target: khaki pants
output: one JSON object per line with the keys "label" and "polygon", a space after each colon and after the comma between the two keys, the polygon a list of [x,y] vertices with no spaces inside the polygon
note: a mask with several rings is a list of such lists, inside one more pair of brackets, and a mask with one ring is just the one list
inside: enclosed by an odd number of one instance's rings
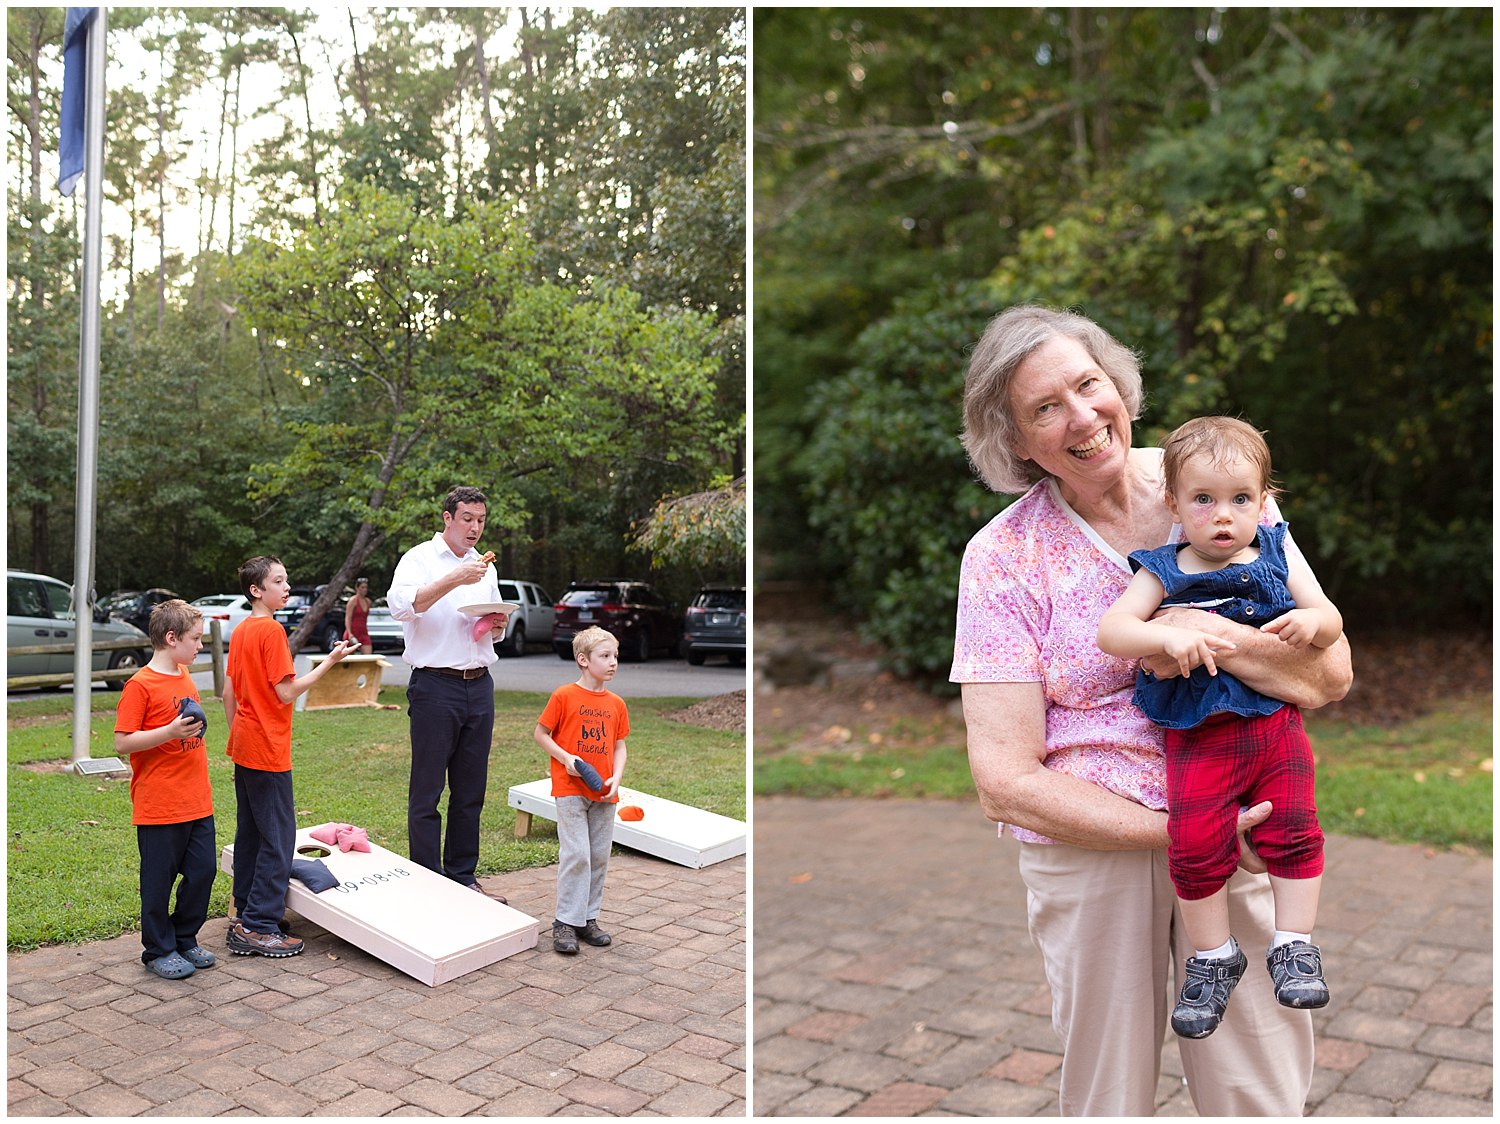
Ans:
{"label": "khaki pants", "polygon": [[[1153,1116],[1162,1047],[1183,961],[1193,952],[1177,917],[1165,851],[1097,851],[1059,844],[1021,844],[1020,872],[1027,886],[1030,933],[1042,954],[1053,998],[1053,1024],[1064,1044],[1059,1108],[1063,1116]],[[1274,924],[1269,879],[1238,870],[1230,881],[1230,926],[1249,963],[1230,1000],[1225,1020],[1208,1039],[1179,1040],[1190,1095],[1200,1116],[1302,1116],[1312,1077],[1314,1058],[1311,1014],[1282,1007],[1274,999],[1264,960]]]}

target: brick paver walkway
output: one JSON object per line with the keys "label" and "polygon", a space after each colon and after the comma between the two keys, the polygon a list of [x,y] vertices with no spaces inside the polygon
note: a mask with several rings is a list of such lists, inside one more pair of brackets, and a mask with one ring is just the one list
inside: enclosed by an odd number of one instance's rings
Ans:
{"label": "brick paver walkway", "polygon": [[224,920],[211,920],[200,935],[220,963],[183,981],[161,981],[142,968],[138,933],[84,946],[60,946],[8,957],[9,1022],[8,1115],[168,1116],[597,1115],[745,1116],[745,858],[733,859],[696,871],[628,851],[615,852],[601,924],[615,935],[614,946],[559,957],[550,945],[555,866],[482,879],[545,926],[538,947],[431,989],[305,921],[292,920],[308,947],[298,958],[272,960],[227,954]]}
{"label": "brick paver walkway", "polygon": [[[1061,1058],[1039,955],[1027,935],[1026,906],[1014,841],[1000,842],[973,803],[759,798],[755,807],[753,1112],[759,1116],[1057,1116],[1057,1073]],[[1307,1113],[1322,1116],[1492,1116],[1492,860],[1343,837],[1330,837],[1318,931],[1334,1000],[1314,1015],[1318,1062]],[[1160,1115],[1193,1116],[1174,1037],[1168,1033],[1157,1100]]]}

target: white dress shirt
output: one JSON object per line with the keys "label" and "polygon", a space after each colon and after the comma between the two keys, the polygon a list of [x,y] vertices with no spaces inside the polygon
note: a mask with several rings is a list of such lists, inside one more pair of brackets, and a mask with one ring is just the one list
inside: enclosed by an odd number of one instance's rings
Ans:
{"label": "white dress shirt", "polygon": [[462,558],[454,554],[440,532],[431,539],[408,550],[397,565],[386,599],[393,618],[401,622],[405,638],[403,657],[411,667],[469,669],[491,665],[497,660],[490,633],[475,641],[473,633],[477,618],[459,612],[462,605],[500,602],[495,567],[490,563],[482,581],[453,589],[420,614],[413,603],[419,590],[451,572],[465,561],[480,557],[479,552],[470,547]]}

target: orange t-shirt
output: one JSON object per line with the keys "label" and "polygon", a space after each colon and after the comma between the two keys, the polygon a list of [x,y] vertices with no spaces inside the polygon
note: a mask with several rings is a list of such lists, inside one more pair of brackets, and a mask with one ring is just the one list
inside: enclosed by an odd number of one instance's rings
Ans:
{"label": "orange t-shirt", "polygon": [[[561,749],[580,757],[594,767],[607,784],[614,771],[614,746],[629,735],[628,713],[623,699],[609,691],[592,692],[574,682],[555,689],[538,720]],[[581,778],[570,775],[559,762],[549,757],[553,796],[582,795],[596,801],[604,800],[604,789],[597,793],[590,789]],[[619,802],[617,793],[609,802]]]}
{"label": "orange t-shirt", "polygon": [[237,710],[229,732],[226,752],[238,765],[265,771],[280,772],[291,770],[291,732],[293,704],[282,702],[275,690],[275,684],[296,674],[284,627],[271,616],[253,616],[241,622],[231,635],[227,666]]}
{"label": "orange t-shirt", "polygon": [[[128,755],[131,770],[130,791],[134,825],[170,824],[187,822],[212,815],[213,810],[205,743],[202,738],[172,739],[153,749]],[[125,684],[118,704],[115,731],[126,735],[169,725],[178,718],[178,701],[184,698],[200,699],[190,674],[180,666],[176,676],[157,671],[149,667],[141,667]]]}

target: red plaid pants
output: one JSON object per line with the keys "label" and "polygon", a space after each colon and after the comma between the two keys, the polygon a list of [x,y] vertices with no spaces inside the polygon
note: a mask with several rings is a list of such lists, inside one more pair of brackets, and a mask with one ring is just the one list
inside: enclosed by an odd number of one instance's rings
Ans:
{"label": "red plaid pants", "polygon": [[1274,805],[1270,817],[1248,834],[1272,875],[1292,879],[1312,878],[1323,872],[1323,835],[1315,813],[1313,757],[1298,708],[1288,705],[1263,718],[1221,713],[1188,730],[1165,730],[1169,817],[1168,868],[1176,892],[1185,900],[1201,899],[1215,893],[1237,868],[1240,847],[1235,830],[1240,807],[1268,800]]}

